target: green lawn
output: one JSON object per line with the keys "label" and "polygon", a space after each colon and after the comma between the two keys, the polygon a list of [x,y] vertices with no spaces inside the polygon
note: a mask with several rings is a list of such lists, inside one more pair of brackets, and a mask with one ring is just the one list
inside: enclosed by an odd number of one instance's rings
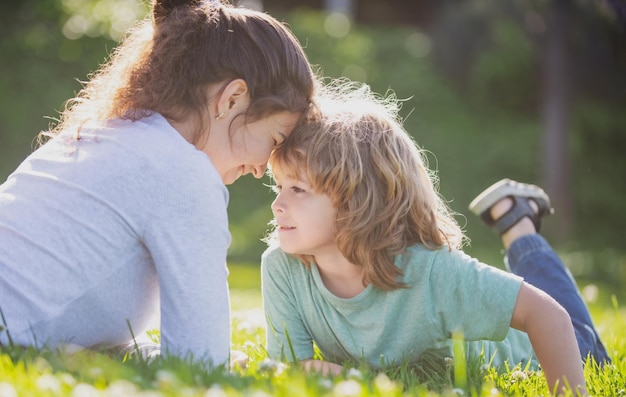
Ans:
{"label": "green lawn", "polygon": [[[27,396],[70,396],[75,397],[108,396],[195,396],[209,397],[230,396],[399,396],[535,396],[548,394],[543,376],[539,373],[530,373],[514,368],[507,372],[498,374],[494,369],[474,366],[462,362],[450,363],[449,367],[438,372],[425,372],[417,368],[403,367],[384,373],[376,373],[363,368],[346,368],[344,375],[332,378],[304,374],[299,368],[268,360],[263,347],[264,335],[259,284],[258,268],[250,266],[234,266],[231,271],[233,322],[233,348],[247,353],[250,358],[247,368],[238,368],[230,372],[223,370],[208,371],[201,367],[180,360],[159,358],[149,364],[138,358],[103,352],[84,352],[73,354],[28,349],[10,348],[0,352],[0,397]],[[616,297],[592,286],[583,285],[593,316],[614,361],[613,365],[598,370],[587,366],[586,377],[590,394],[601,396],[626,396],[626,306],[619,305]],[[468,380],[462,383],[460,374],[467,370]]]}

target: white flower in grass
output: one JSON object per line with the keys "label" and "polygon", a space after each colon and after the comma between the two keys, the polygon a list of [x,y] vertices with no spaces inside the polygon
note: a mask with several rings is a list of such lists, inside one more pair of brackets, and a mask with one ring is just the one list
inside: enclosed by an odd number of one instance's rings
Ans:
{"label": "white flower in grass", "polygon": [[36,381],[36,386],[39,390],[44,391],[49,391],[53,393],[58,393],[61,388],[61,381],[56,377],[50,374],[46,374],[39,377]]}
{"label": "white flower in grass", "polygon": [[33,363],[33,367],[35,368],[37,372],[45,372],[52,371],[52,367],[50,363],[45,359],[41,357],[37,357]]}
{"label": "white flower in grass", "polygon": [[18,397],[18,394],[16,390],[13,385],[7,382],[0,382],[0,397]]}
{"label": "white flower in grass", "polygon": [[58,374],[57,377],[63,384],[73,387],[76,383],[76,379],[71,375],[66,373],[61,373],[63,374]]}
{"label": "white flower in grass", "polygon": [[379,373],[374,380],[375,385],[381,392],[386,393],[392,392],[396,390],[397,386],[395,382],[391,381],[387,375],[383,373]]}
{"label": "white flower in grass", "polygon": [[489,396],[492,397],[502,397],[502,395],[500,391],[497,388],[493,387],[490,391]]}
{"label": "white flower in grass", "polygon": [[463,389],[457,388],[455,388],[452,390],[453,394],[454,394],[458,396],[463,396],[465,395],[465,391]]}
{"label": "white flower in grass", "polygon": [[256,349],[257,347],[256,343],[255,343],[251,341],[246,341],[245,343],[244,341],[243,347],[247,349]]}
{"label": "white flower in grass", "polygon": [[327,378],[320,378],[318,381],[318,385],[320,389],[327,391],[331,390],[333,386],[333,381]]}
{"label": "white flower in grass", "polygon": [[454,359],[451,357],[446,357],[445,356],[444,361],[445,366],[449,368],[454,366]]}
{"label": "white flower in grass", "polygon": [[276,369],[275,374],[278,375],[282,374],[287,368],[287,366],[285,363],[279,362]]}
{"label": "white flower in grass", "polygon": [[136,396],[141,397],[163,397],[163,394],[158,391],[154,390],[148,390],[144,391],[140,391]]}
{"label": "white flower in grass", "polygon": [[182,397],[190,396],[194,396],[198,394],[197,392],[198,391],[193,388],[189,387],[186,387],[182,389],[176,391],[176,395]]}
{"label": "white flower in grass", "polygon": [[116,380],[112,382],[106,390],[107,397],[125,397],[129,396],[136,395],[138,391],[138,387],[133,383],[127,380],[122,379]]}
{"label": "white flower in grass", "polygon": [[272,397],[271,395],[263,391],[259,390],[255,391],[251,394],[251,397]]}
{"label": "white flower in grass", "polygon": [[175,374],[169,371],[165,370],[159,370],[156,374],[156,379],[155,383],[158,388],[170,388],[174,386],[177,381],[177,378]]}
{"label": "white flower in grass", "polygon": [[89,369],[89,374],[94,378],[99,378],[103,376],[104,374],[104,370],[101,368],[97,367],[93,367]]}
{"label": "white flower in grass", "polygon": [[101,392],[93,386],[88,384],[82,383],[78,383],[73,389],[71,393],[71,397],[101,397]]}
{"label": "white flower in grass", "polygon": [[213,385],[205,392],[204,397],[227,397],[227,393],[224,391],[220,385]]}
{"label": "white flower in grass", "polygon": [[362,372],[355,368],[350,368],[347,373],[347,378],[350,379],[362,380],[363,378]]}
{"label": "white flower in grass", "polygon": [[526,373],[523,371],[517,370],[512,372],[511,373],[511,377],[512,381],[523,381],[527,379],[528,377]]}
{"label": "white flower in grass", "polygon": [[281,374],[286,368],[286,366],[284,363],[270,359],[271,358],[267,358],[263,360],[258,364],[258,371],[265,373],[273,373],[277,375]]}
{"label": "white flower in grass", "polygon": [[237,326],[237,330],[242,332],[251,333],[255,333],[253,332],[257,329],[256,328],[252,326],[249,322],[244,320],[245,321],[241,321]]}
{"label": "white flower in grass", "polygon": [[343,381],[336,384],[333,391],[336,396],[347,397],[357,396],[361,394],[362,388],[360,384],[354,379]]}
{"label": "white flower in grass", "polygon": [[263,360],[258,364],[258,370],[263,372],[267,372],[275,370],[278,364],[278,362],[269,358],[267,358]]}

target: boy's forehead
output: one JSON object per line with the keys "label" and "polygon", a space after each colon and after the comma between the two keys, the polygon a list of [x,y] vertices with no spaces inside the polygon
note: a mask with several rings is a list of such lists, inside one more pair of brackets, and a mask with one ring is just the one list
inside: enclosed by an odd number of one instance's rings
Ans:
{"label": "boy's forehead", "polygon": [[282,160],[278,160],[273,162],[270,169],[272,174],[275,179],[290,179],[305,180],[305,174],[303,168],[299,166],[292,162],[288,163]]}

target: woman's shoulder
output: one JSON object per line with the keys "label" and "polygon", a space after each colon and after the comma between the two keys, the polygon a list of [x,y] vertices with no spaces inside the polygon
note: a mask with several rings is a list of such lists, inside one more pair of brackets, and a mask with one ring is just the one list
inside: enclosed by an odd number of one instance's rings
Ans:
{"label": "woman's shoulder", "polygon": [[156,183],[168,182],[167,184],[173,186],[181,185],[191,187],[195,190],[204,186],[213,189],[218,185],[222,185],[221,178],[213,166],[208,156],[186,140],[160,113],[153,113],[136,121],[128,120],[117,120],[113,122],[116,130],[116,139],[123,141],[121,144],[134,151],[135,160],[141,163],[137,167],[148,173],[157,173]]}
{"label": "woman's shoulder", "polygon": [[[126,194],[141,197],[139,210],[143,213],[150,213],[150,221],[167,220],[174,216],[194,220],[193,225],[202,224],[201,219],[214,219],[216,224],[226,217],[226,210],[229,194],[220,177],[207,155],[202,152],[189,143],[157,112],[135,121],[118,119],[109,122],[104,129],[98,132],[101,141],[93,144],[91,150],[100,152],[99,157],[105,156],[109,161],[115,158],[112,172],[118,173],[117,183],[125,185]],[[151,211],[146,212],[145,209],[150,207]]]}
{"label": "woman's shoulder", "polygon": [[[162,156],[176,156],[182,154],[187,156],[191,152],[197,151],[194,146],[190,143],[159,113],[151,113],[142,118],[137,120],[117,119],[108,122],[106,127],[111,130],[117,140],[123,140],[135,145],[136,148],[139,153],[150,154],[148,150],[156,152]],[[142,150],[143,146],[147,150]]]}

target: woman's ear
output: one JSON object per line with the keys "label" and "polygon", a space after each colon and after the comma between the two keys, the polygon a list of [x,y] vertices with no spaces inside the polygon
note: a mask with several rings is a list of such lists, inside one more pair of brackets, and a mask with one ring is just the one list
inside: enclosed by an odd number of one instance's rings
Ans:
{"label": "woman's ear", "polygon": [[217,105],[216,114],[216,119],[227,118],[229,113],[235,111],[238,113],[244,112],[249,104],[249,95],[247,83],[242,79],[235,79],[227,83],[219,95],[216,105]]}

